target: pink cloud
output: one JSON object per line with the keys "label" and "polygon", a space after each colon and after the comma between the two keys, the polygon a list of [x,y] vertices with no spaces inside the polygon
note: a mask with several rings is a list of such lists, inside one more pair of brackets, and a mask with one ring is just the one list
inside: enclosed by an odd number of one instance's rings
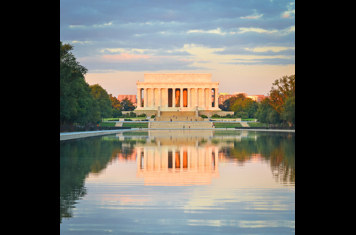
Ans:
{"label": "pink cloud", "polygon": [[286,18],[294,18],[289,14],[285,14],[281,17]]}
{"label": "pink cloud", "polygon": [[129,60],[144,59],[148,59],[152,57],[148,55],[136,55],[125,53],[123,53],[119,55],[103,55],[102,58],[112,60]]}
{"label": "pink cloud", "polygon": [[181,61],[190,62],[194,60],[190,59],[181,58],[177,60]]}

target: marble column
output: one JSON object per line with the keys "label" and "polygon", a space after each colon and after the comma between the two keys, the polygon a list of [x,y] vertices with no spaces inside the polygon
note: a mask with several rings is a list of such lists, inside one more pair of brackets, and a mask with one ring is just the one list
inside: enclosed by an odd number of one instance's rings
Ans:
{"label": "marble column", "polygon": [[148,107],[147,102],[148,104],[148,95],[147,88],[144,88],[144,107]]}
{"label": "marble column", "polygon": [[163,107],[162,106],[162,95],[161,88],[159,88],[159,106]]}
{"label": "marble column", "polygon": [[188,96],[187,99],[187,107],[191,107],[191,93],[190,92],[191,88],[188,88],[187,91],[188,94],[186,95]]}
{"label": "marble column", "polygon": [[169,102],[168,88],[165,88],[165,101],[166,99],[165,103],[165,107],[168,107],[168,102],[169,104],[168,100]]}
{"label": "marble column", "polygon": [[179,88],[180,90],[180,108],[184,107],[183,106],[183,88]]}
{"label": "marble column", "polygon": [[215,108],[219,108],[218,99],[218,95],[219,97],[218,92],[218,88],[215,88],[215,98],[214,96],[215,100]]}
{"label": "marble column", "polygon": [[138,88],[137,91],[137,107],[140,108],[141,106],[141,88]]}
{"label": "marble column", "polygon": [[198,106],[199,109],[199,99],[198,88],[195,88],[196,92],[196,105],[194,106]]}
{"label": "marble column", "polygon": [[155,99],[154,92],[154,88],[151,88],[152,94],[152,106],[154,109],[155,105]]}
{"label": "marble column", "polygon": [[175,88],[172,88],[172,107],[175,107]]}
{"label": "marble column", "polygon": [[206,88],[203,88],[203,103],[204,109],[207,105],[206,104]]}

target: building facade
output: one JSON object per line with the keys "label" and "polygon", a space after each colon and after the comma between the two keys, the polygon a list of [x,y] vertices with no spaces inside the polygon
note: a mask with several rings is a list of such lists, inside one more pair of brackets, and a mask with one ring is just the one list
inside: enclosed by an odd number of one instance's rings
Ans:
{"label": "building facade", "polygon": [[263,96],[265,95],[254,95],[248,96],[247,93],[239,92],[235,92],[231,95],[232,94],[221,93],[219,94],[218,103],[220,105],[222,105],[225,100],[226,102],[226,100],[231,98],[232,97],[236,96],[238,94],[243,94],[247,97],[245,98],[249,98],[257,102],[260,102],[267,97]]}
{"label": "building facade", "polygon": [[218,96],[214,96],[214,94],[218,94],[219,82],[211,82],[211,74],[190,74],[176,73],[174,74],[144,74],[144,82],[136,81],[137,89],[137,100],[143,100],[143,105],[139,102],[137,103],[137,107],[135,111],[146,111],[150,110],[154,111],[159,109],[161,111],[195,111],[196,109],[200,111],[221,111],[218,106]]}
{"label": "building facade", "polygon": [[250,95],[252,96],[247,96],[247,98],[251,98],[253,100],[257,102],[260,102],[267,97],[263,96],[265,95]]}
{"label": "building facade", "polygon": [[222,105],[225,100],[230,99],[230,98],[236,96],[234,95],[227,94],[223,95],[220,95],[219,93],[218,104],[221,105]]}
{"label": "building facade", "polygon": [[137,102],[136,97],[136,95],[118,95],[118,100],[121,101],[125,99],[126,98],[132,102],[135,107]]}

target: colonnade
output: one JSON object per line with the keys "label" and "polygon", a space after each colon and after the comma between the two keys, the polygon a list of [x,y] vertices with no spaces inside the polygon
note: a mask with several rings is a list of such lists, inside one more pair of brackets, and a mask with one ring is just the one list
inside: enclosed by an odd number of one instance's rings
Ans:
{"label": "colonnade", "polygon": [[212,146],[201,148],[197,148],[192,146],[188,146],[179,148],[163,146],[160,146],[160,148],[145,148],[139,147],[136,149],[137,155],[137,169],[141,171],[183,171],[181,170],[208,172],[218,170],[218,147]]}
{"label": "colonnade", "polygon": [[[137,108],[157,108],[158,106],[162,107],[181,107],[194,108],[198,105],[198,108],[218,108],[218,87],[188,88],[183,87],[161,88],[145,87],[143,88],[137,88]],[[214,100],[212,100],[212,91],[214,91]],[[143,106],[142,106],[141,102],[142,98],[144,99]],[[143,92],[143,98],[142,95],[142,90]]]}

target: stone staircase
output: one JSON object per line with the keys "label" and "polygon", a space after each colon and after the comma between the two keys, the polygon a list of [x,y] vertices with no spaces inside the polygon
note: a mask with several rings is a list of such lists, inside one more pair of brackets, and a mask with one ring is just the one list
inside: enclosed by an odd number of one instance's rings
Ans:
{"label": "stone staircase", "polygon": [[179,121],[203,121],[203,118],[199,117],[191,116],[161,116],[162,117],[157,117],[156,116],[155,121],[171,121],[172,119],[172,122]]}
{"label": "stone staircase", "polygon": [[149,128],[180,128],[189,129],[189,127],[192,128],[212,128],[213,122],[204,121],[200,122],[194,121],[185,121],[179,122],[181,121],[163,122],[158,122],[154,121],[149,123]]}
{"label": "stone staircase", "polygon": [[195,111],[161,111],[160,117],[156,117],[155,120],[156,121],[170,121],[174,122],[179,121],[203,121],[203,118],[195,116]]}
{"label": "stone staircase", "polygon": [[244,127],[251,127],[246,123],[248,122],[240,122],[243,128]]}
{"label": "stone staircase", "polygon": [[170,117],[174,117],[172,116],[176,117],[185,116],[183,117],[190,116],[195,116],[195,111],[161,111],[160,114],[161,117],[169,116]]}
{"label": "stone staircase", "polygon": [[115,127],[122,127],[123,122],[116,122]]}

